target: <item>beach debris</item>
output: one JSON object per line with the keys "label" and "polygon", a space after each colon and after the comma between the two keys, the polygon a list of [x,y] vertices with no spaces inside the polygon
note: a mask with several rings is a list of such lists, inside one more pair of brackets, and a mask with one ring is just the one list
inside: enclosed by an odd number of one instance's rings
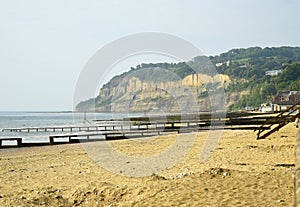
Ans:
{"label": "beach debris", "polygon": [[209,174],[217,175],[218,174],[222,174],[224,172],[223,168],[211,168],[211,170]]}
{"label": "beach debris", "polygon": [[186,173],[180,173],[176,176],[179,178],[183,178],[188,174]]}
{"label": "beach debris", "polygon": [[228,172],[224,172],[223,174],[223,178],[228,176],[230,174]]}
{"label": "beach debris", "polygon": [[255,145],[254,145],[247,145],[248,150],[249,149],[254,149],[259,147]]}
{"label": "beach debris", "polygon": [[228,177],[230,175],[229,170],[228,170],[221,168],[211,168],[210,172],[209,170],[208,173],[210,176],[211,174],[213,178],[214,177],[217,175],[221,175],[222,177],[223,178]]}
{"label": "beach debris", "polygon": [[163,176],[159,175],[155,173],[154,172],[151,176],[152,180],[168,180]]}
{"label": "beach debris", "polygon": [[280,199],[276,201],[279,203],[282,203],[286,201],[284,199]]}
{"label": "beach debris", "polygon": [[59,199],[63,198],[62,195],[56,195],[55,198],[58,199]]}
{"label": "beach debris", "polygon": [[174,175],[170,176],[170,179],[181,179],[189,175],[191,175],[195,173],[191,171],[189,172],[183,172],[176,175]]}
{"label": "beach debris", "polygon": [[278,163],[274,166],[279,167],[295,167],[295,164],[293,163]]}

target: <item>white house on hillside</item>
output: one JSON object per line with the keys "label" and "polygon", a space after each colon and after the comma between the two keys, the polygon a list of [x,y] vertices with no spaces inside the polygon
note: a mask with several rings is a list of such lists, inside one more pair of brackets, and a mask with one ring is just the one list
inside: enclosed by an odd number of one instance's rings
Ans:
{"label": "white house on hillside", "polygon": [[282,70],[269,70],[271,71],[266,71],[265,74],[266,75],[272,76],[276,76],[280,74],[281,72],[282,74]]}

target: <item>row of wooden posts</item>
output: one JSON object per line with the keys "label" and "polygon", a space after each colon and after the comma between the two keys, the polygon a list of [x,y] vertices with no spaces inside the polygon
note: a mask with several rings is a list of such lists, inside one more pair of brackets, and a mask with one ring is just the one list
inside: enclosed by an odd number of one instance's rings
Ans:
{"label": "row of wooden posts", "polygon": [[[90,138],[101,137],[106,140],[117,139],[121,139],[129,137],[140,137],[158,135],[165,133],[180,133],[193,132],[193,131],[223,128],[230,129],[246,129],[254,130],[258,129],[260,134],[264,130],[270,129],[270,126],[279,122],[277,118],[268,115],[254,116],[257,114],[218,114],[217,115],[207,114],[200,116],[186,116],[184,120],[181,116],[168,116],[165,121],[160,117],[140,117],[128,118],[121,120],[109,120],[111,121],[95,120],[91,125],[85,125],[41,127],[15,128],[6,128],[1,130],[4,132],[15,132],[19,133],[40,132],[67,132],[62,134],[49,135],[49,143],[54,144],[56,139],[68,139],[69,142],[76,141],[85,137],[85,140],[90,140]],[[0,148],[3,141],[16,141],[18,146],[24,145],[21,137],[2,137],[0,140]],[[292,120],[290,116],[284,117],[286,122]]]}

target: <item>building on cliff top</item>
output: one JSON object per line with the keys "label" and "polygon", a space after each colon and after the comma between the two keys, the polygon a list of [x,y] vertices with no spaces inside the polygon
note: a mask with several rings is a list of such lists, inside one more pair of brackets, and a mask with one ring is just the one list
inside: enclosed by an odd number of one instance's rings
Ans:
{"label": "building on cliff top", "polygon": [[[300,91],[284,91],[286,92],[281,92],[277,93],[275,97],[274,96],[274,100],[272,103],[272,110],[275,112],[288,110],[287,109],[290,107],[296,104],[300,101]],[[300,104],[299,105],[300,107]]]}

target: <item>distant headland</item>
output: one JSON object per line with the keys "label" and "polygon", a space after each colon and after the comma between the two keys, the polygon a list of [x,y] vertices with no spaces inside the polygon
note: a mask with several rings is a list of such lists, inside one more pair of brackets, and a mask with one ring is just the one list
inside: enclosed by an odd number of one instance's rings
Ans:
{"label": "distant headland", "polygon": [[[76,107],[76,111],[91,111],[106,112],[110,111],[119,112],[136,112],[159,111],[177,112],[182,110],[180,103],[190,103],[188,98],[193,97],[200,111],[207,111],[211,110],[210,95],[213,91],[224,90],[224,99],[226,110],[236,110],[248,108],[258,108],[263,104],[267,105],[272,102],[276,95],[284,91],[300,91],[300,47],[268,47],[264,48],[256,47],[233,49],[219,55],[206,57],[196,57],[189,62],[169,63],[153,63],[141,64],[131,68],[129,71],[114,77],[106,84],[101,88],[97,97],[82,101]],[[188,108],[195,107],[187,104],[183,106]],[[197,67],[197,72],[192,69]],[[212,73],[212,68],[217,73]],[[192,94],[189,96],[185,95],[188,93]]]}

